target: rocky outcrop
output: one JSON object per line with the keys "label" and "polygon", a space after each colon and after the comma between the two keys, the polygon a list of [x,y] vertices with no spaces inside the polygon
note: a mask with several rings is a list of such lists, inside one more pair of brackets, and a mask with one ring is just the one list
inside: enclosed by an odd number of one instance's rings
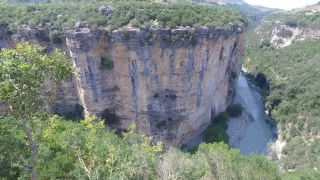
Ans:
{"label": "rocky outcrop", "polygon": [[[307,28],[301,28],[295,27],[295,28],[287,26],[281,26],[283,27],[273,29],[272,33],[271,42],[272,44],[276,46],[283,47],[290,45],[295,41],[299,41],[307,39],[311,39],[320,38],[320,31],[319,29]],[[283,37],[279,36],[279,32],[283,31],[285,30],[292,33],[292,36],[288,37]]]}
{"label": "rocky outcrop", "polygon": [[[65,50],[70,55],[75,71],[74,79],[60,87],[58,100],[53,110],[62,114],[72,110],[75,104],[79,103],[83,106],[85,114],[94,114],[101,117],[105,110],[115,113],[119,118],[119,122],[115,125],[120,129],[127,129],[132,123],[136,124],[139,131],[147,135],[153,136],[154,141],[163,141],[165,145],[178,147],[191,138],[197,135],[209,126],[215,116],[226,108],[233,100],[236,82],[241,69],[244,39],[244,35],[238,26],[233,25],[228,29],[219,28],[215,29],[200,28],[195,30],[187,29],[165,30],[130,29],[126,31],[109,31],[91,32],[83,30],[79,32],[67,32],[65,45],[58,47]],[[111,67],[104,67],[105,60],[114,62]]]}

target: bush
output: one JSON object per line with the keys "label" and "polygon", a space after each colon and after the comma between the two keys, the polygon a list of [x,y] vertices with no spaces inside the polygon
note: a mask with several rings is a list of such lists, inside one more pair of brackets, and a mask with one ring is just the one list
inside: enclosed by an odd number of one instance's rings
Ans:
{"label": "bush", "polygon": [[261,41],[260,46],[260,48],[267,47],[269,47],[271,44],[269,40],[265,39],[266,40]]}
{"label": "bush", "polygon": [[77,121],[77,122],[85,117],[83,117],[83,112],[84,108],[79,104],[78,103],[74,105],[74,109],[71,111],[69,111],[61,115],[64,117],[68,120]]}
{"label": "bush", "polygon": [[215,119],[215,120],[212,126],[211,126],[207,129],[204,132],[206,138],[206,142],[210,143],[215,142],[219,142],[224,141],[222,142],[228,143],[229,139],[229,137],[226,131],[228,129],[228,125],[227,122],[229,119],[229,114],[226,112],[221,112]]}
{"label": "bush", "polygon": [[285,23],[287,25],[291,27],[296,27],[298,24],[297,20],[293,19],[290,19],[290,18],[286,20]]}
{"label": "bush", "polygon": [[259,73],[256,75],[256,79],[255,79],[257,83],[257,85],[261,88],[265,88],[267,83],[267,79],[265,75],[263,73]]}
{"label": "bush", "polygon": [[210,143],[217,142],[223,142],[227,144],[229,141],[229,137],[227,133],[226,134],[226,129],[221,125],[213,125],[213,126],[208,128],[208,129],[204,131],[204,133],[206,137],[206,142]]}
{"label": "bush", "polygon": [[105,122],[108,125],[113,125],[118,123],[119,119],[117,115],[109,109],[108,108],[106,109],[102,112],[101,117]]}
{"label": "bush", "polygon": [[233,105],[227,108],[227,110],[228,114],[232,117],[237,117],[241,115],[243,111],[244,108],[240,105],[242,104],[237,104]]}
{"label": "bush", "polygon": [[114,63],[113,63],[112,59],[102,57],[101,60],[101,65],[102,69],[112,69],[114,67]]}
{"label": "bush", "polygon": [[292,38],[293,32],[289,30],[284,29],[282,30],[281,31],[277,33],[277,36],[285,38],[290,38],[291,36]]}
{"label": "bush", "polygon": [[133,27],[140,28],[141,26],[141,25],[140,21],[136,19],[132,19],[130,22],[130,23],[132,26]]}
{"label": "bush", "polygon": [[229,114],[226,112],[221,112],[215,119],[214,124],[221,124],[226,123],[229,119]]}
{"label": "bush", "polygon": [[50,40],[52,43],[56,43],[58,44],[63,42],[65,37],[63,33],[63,32],[56,30],[52,30],[54,31],[51,31],[49,35],[50,39]]}

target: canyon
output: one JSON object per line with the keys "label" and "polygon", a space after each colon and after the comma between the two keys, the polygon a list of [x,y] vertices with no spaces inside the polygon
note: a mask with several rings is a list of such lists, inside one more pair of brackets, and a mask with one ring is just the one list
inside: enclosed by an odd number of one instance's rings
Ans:
{"label": "canyon", "polygon": [[[12,48],[16,42],[25,40],[42,45],[47,47],[48,52],[56,48],[64,49],[75,70],[74,76],[69,82],[63,83],[58,87],[56,102],[49,108],[51,112],[61,115],[75,111],[76,104],[82,105],[84,114],[91,114],[101,117],[105,111],[116,115],[119,119],[117,123],[111,126],[121,130],[127,130],[132,123],[136,124],[138,130],[144,134],[152,137],[155,142],[162,141],[166,147],[178,147],[203,131],[214,121],[214,117],[227,108],[233,102],[237,80],[241,69],[244,40],[244,28],[231,24],[229,28],[218,28],[214,29],[202,28],[191,29],[185,28],[171,30],[167,29],[129,29],[125,31],[108,31],[90,32],[89,30],[73,31],[66,32],[66,40],[61,44],[50,44],[47,31],[32,29],[21,31],[15,42],[4,40],[0,41],[1,48]],[[108,60],[113,62],[111,69],[104,67],[103,60]],[[51,86],[49,81],[46,86]]]}

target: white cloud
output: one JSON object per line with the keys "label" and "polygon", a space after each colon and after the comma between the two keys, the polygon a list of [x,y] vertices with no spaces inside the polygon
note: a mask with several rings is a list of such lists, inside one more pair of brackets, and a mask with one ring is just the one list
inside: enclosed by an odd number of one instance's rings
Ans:
{"label": "white cloud", "polygon": [[260,5],[268,7],[277,8],[286,9],[290,9],[307,6],[308,5],[316,4],[319,0],[243,0],[246,2],[253,5]]}

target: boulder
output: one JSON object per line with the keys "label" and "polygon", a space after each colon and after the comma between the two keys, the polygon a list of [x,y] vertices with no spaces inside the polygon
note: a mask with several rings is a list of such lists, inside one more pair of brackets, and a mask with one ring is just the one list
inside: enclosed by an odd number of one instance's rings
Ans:
{"label": "boulder", "polygon": [[99,6],[98,13],[102,15],[108,16],[112,14],[114,10],[114,8],[110,6],[104,7],[106,6],[101,6],[100,8]]}

